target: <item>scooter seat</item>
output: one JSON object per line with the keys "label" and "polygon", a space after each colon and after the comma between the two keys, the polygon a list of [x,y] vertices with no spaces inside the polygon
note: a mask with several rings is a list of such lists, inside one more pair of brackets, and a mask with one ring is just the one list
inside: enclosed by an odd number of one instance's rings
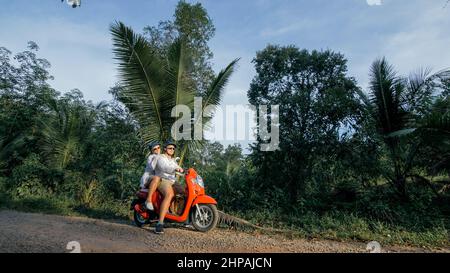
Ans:
{"label": "scooter seat", "polygon": [[146,199],[148,195],[148,189],[143,189],[139,190],[136,194],[137,197],[141,199]]}

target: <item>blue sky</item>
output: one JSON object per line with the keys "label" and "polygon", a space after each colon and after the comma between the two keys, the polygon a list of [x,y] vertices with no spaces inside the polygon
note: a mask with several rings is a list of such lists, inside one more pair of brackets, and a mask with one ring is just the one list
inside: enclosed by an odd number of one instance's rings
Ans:
{"label": "blue sky", "polygon": [[[361,87],[366,88],[370,63],[376,58],[386,56],[401,74],[406,74],[422,66],[438,70],[450,67],[450,5],[444,9],[446,0],[384,0],[381,5],[368,5],[367,0],[226,0],[199,0],[207,10],[216,28],[216,34],[209,44],[214,54],[213,64],[216,71],[224,67],[234,58],[241,57],[240,65],[227,88],[223,104],[240,104],[247,101],[246,92],[255,73],[251,61],[257,51],[262,49],[268,44],[293,45],[309,49],[331,49],[343,53],[348,59],[349,75],[356,78]],[[111,99],[108,90],[117,80],[108,27],[115,20],[120,20],[140,32],[146,25],[155,25],[160,21],[172,18],[178,0],[82,0],[82,8],[73,9],[57,0],[0,0],[0,45],[16,52],[24,50],[29,39],[40,45],[40,55],[52,63],[51,73],[55,78],[51,85],[63,93],[77,87],[83,92],[86,98],[95,102]]]}

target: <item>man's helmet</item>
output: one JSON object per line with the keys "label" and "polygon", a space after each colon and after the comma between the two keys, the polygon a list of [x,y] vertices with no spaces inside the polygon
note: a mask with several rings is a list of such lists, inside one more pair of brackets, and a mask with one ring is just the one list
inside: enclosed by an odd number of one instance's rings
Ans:
{"label": "man's helmet", "polygon": [[169,141],[165,142],[164,147],[165,148],[170,145],[174,145],[172,146],[177,147],[176,143],[172,140],[167,140]]}

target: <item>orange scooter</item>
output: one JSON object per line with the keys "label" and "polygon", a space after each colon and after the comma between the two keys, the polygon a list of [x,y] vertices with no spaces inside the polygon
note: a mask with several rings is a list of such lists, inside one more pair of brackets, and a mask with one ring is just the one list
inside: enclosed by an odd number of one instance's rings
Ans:
{"label": "orange scooter", "polygon": [[[197,230],[203,232],[207,232],[213,229],[217,224],[219,217],[217,207],[217,201],[213,198],[205,194],[204,183],[202,179],[193,168],[184,171],[185,183],[184,193],[176,195],[172,201],[169,211],[165,216],[165,220],[172,222],[190,224]],[[158,221],[161,204],[163,200],[161,193],[157,190],[152,197],[154,211],[149,210],[144,206],[148,195],[148,190],[142,189],[136,193],[136,199],[131,203],[131,208],[134,212],[134,219],[135,223],[138,227]]]}

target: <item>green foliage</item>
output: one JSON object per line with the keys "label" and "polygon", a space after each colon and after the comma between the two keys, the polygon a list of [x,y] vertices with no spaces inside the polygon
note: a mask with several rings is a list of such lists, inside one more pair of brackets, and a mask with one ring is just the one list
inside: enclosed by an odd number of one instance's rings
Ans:
{"label": "green foliage", "polygon": [[190,64],[192,67],[191,74],[193,81],[194,89],[197,95],[202,96],[205,94],[214,78],[214,73],[210,61],[213,55],[208,45],[208,41],[215,35],[215,28],[206,11],[200,3],[192,4],[180,1],[177,6],[173,16],[173,21],[169,20],[159,22],[158,26],[148,26],[144,28],[144,34],[152,48],[162,56],[166,56],[169,49],[177,38],[181,38],[191,55]]}
{"label": "green foliage", "polygon": [[318,214],[314,212],[310,212],[300,215],[286,215],[280,211],[258,210],[251,210],[244,213],[240,212],[234,212],[235,215],[247,219],[256,224],[267,227],[289,231],[286,236],[293,237],[310,238],[308,239],[316,238],[343,241],[359,241],[364,242],[375,241],[379,242],[383,245],[405,245],[423,247],[444,247],[448,245],[448,229],[442,226],[437,226],[421,231],[411,231],[410,229],[359,216],[357,214],[338,212],[331,212],[323,214]]}
{"label": "green foliage", "polygon": [[321,175],[327,172],[327,160],[331,161],[342,154],[342,142],[351,136],[351,132],[359,128],[359,122],[362,110],[356,98],[356,94],[359,90],[354,80],[346,75],[347,70],[346,61],[343,55],[328,50],[324,52],[301,50],[293,46],[284,47],[269,45],[263,50],[259,52],[253,61],[257,74],[251,84],[248,94],[249,102],[254,105],[280,105],[280,150],[273,152],[261,152],[259,148],[262,141],[253,146],[251,158],[257,169],[256,178],[262,183],[275,186],[286,191],[288,197],[283,200],[294,205],[298,200],[299,196],[307,195],[317,187],[316,180],[323,181],[323,177],[315,179],[314,173]]}
{"label": "green foliage", "polygon": [[[375,122],[378,136],[386,147],[390,166],[381,172],[385,178],[393,184],[400,197],[404,199],[408,198],[406,183],[406,178],[414,174],[415,159],[420,155],[423,143],[428,142],[437,133],[444,134],[444,138],[448,138],[448,124],[447,111],[439,111],[437,105],[443,103],[439,101],[446,97],[445,93],[450,87],[446,82],[450,77],[450,70],[444,70],[434,74],[426,70],[420,70],[416,73],[412,73],[408,78],[398,76],[393,67],[383,58],[374,62],[371,68],[371,77],[370,88],[372,99],[372,103],[366,106],[369,115]],[[450,149],[448,143],[443,147],[446,154]],[[448,99],[443,105],[448,107]]]}
{"label": "green foliage", "polygon": [[64,170],[72,163],[83,159],[84,149],[91,132],[96,119],[97,110],[105,104],[100,104],[96,107],[84,101],[82,93],[76,89],[68,93],[58,100],[53,100],[49,101],[51,111],[49,117],[41,121],[41,128],[42,139],[39,143],[41,146],[42,153],[48,161],[48,165],[58,169]]}
{"label": "green foliage", "polygon": [[39,121],[45,116],[48,108],[48,100],[58,95],[56,91],[50,87],[46,81],[52,79],[48,72],[50,65],[47,60],[38,58],[36,54],[38,47],[34,42],[29,42],[28,47],[29,50],[19,53],[13,56],[13,62],[11,59],[11,52],[5,48],[0,47],[0,61],[1,65],[0,72],[0,162],[0,171],[6,176],[10,176],[14,166],[20,165],[21,163],[33,149],[36,144],[37,138]]}
{"label": "green foliage", "polygon": [[13,196],[22,197],[45,197],[50,195],[56,187],[58,177],[50,172],[47,166],[42,163],[39,156],[36,154],[30,154],[23,162],[22,164],[13,169],[11,178],[9,180],[9,190],[12,191]]}
{"label": "green foliage", "polygon": [[28,180],[19,184],[15,189],[13,195],[19,198],[38,197],[44,198],[50,196],[51,194],[49,190],[43,186],[41,181],[40,180],[36,178],[31,178],[33,179],[28,179]]}

